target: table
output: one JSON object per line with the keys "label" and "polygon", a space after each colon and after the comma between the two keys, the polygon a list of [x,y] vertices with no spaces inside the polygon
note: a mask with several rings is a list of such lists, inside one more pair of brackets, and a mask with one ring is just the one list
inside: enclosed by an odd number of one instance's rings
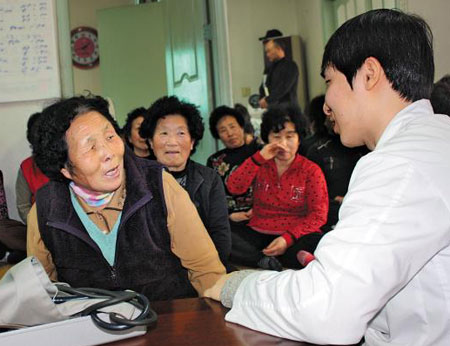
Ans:
{"label": "table", "polygon": [[156,326],[150,329],[146,334],[142,336],[106,344],[110,346],[133,346],[156,345],[160,346],[181,345],[198,346],[196,345],[218,346],[255,345],[261,346],[272,345],[289,346],[294,345],[298,346],[311,344],[293,341],[271,336],[263,333],[257,332],[233,323],[225,322],[224,316],[228,310],[219,303],[213,300],[206,298],[191,298],[152,303],[152,308],[158,313],[158,321]]}

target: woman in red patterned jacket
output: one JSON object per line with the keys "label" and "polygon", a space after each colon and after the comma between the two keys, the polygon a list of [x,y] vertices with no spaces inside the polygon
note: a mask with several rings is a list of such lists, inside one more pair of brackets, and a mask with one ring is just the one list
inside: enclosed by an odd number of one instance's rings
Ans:
{"label": "woman in red patterned jacket", "polygon": [[254,193],[253,215],[249,223],[233,233],[232,261],[251,266],[257,266],[267,269],[281,270],[281,266],[293,268],[302,268],[313,257],[313,253],[322,235],[320,228],[326,221],[328,209],[328,196],[325,178],[319,166],[297,153],[299,149],[302,117],[298,109],[291,107],[282,108],[278,107],[270,109],[264,113],[261,126],[261,136],[266,145],[248,159],[230,175],[227,185],[229,191],[234,194],[240,194],[252,185]]}

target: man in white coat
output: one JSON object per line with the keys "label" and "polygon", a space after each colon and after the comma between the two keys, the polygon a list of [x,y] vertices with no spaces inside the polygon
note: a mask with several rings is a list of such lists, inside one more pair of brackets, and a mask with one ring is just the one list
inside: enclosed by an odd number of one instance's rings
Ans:
{"label": "man in white coat", "polygon": [[372,152],[361,159],[354,170],[347,194],[341,208],[339,221],[335,229],[323,237],[315,253],[316,259],[300,271],[287,270],[279,273],[267,271],[233,273],[223,278],[209,294],[232,308],[225,319],[259,331],[286,338],[320,344],[357,344],[363,337],[366,345],[450,345],[450,117],[435,114],[428,100],[433,83],[434,69],[431,30],[421,18],[391,10],[374,10],[349,20],[334,33],[325,47],[321,71],[327,85],[324,109],[334,124],[334,130],[339,133],[343,144],[352,147],[365,144]]}

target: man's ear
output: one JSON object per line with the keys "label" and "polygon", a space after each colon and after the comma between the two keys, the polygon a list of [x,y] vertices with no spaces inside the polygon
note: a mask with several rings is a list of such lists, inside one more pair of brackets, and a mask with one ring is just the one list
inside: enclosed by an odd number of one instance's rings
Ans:
{"label": "man's ear", "polygon": [[191,151],[192,151],[194,147],[195,141],[196,140],[192,139],[191,144]]}
{"label": "man's ear", "polygon": [[151,139],[148,139],[147,142],[151,149],[153,150],[153,143]]}
{"label": "man's ear", "polygon": [[72,174],[70,173],[68,169],[64,168],[63,167],[60,171],[63,175],[66,178],[70,180],[73,180]]}
{"label": "man's ear", "polygon": [[370,90],[378,84],[384,75],[384,71],[380,63],[376,58],[372,57],[368,57],[364,62],[362,68],[364,75],[364,83],[366,90]]}

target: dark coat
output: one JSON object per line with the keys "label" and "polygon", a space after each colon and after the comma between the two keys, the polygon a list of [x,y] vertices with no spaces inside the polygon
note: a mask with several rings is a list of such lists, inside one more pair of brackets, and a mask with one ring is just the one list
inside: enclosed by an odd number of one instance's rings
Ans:
{"label": "dark coat", "polygon": [[187,166],[187,176],[186,189],[191,199],[196,207],[200,217],[212,240],[215,245],[222,263],[227,266],[229,256],[231,249],[231,236],[228,218],[228,211],[224,188],[223,184],[218,174],[212,169],[190,160]]}
{"label": "dark coat", "polygon": [[98,246],[89,236],[72,205],[68,184],[52,181],[37,192],[37,209],[39,229],[45,245],[52,255],[59,280],[66,282],[75,287],[94,287],[118,290],[131,289],[143,293],[151,300],[163,300],[193,296],[197,295],[188,278],[187,270],[182,267],[180,259],[171,252],[170,237],[167,227],[167,213],[162,184],[162,166],[154,161],[137,158],[127,150],[124,159],[127,193],[118,232],[114,265],[110,266],[102,254]]}
{"label": "dark coat", "polygon": [[[270,95],[265,99],[270,106],[282,104],[289,104],[298,106],[298,102],[297,89],[299,74],[298,68],[295,62],[286,58],[283,58],[275,62],[268,68],[266,84]],[[260,96],[261,98],[265,96],[264,92],[264,88],[261,84],[260,91]]]}

